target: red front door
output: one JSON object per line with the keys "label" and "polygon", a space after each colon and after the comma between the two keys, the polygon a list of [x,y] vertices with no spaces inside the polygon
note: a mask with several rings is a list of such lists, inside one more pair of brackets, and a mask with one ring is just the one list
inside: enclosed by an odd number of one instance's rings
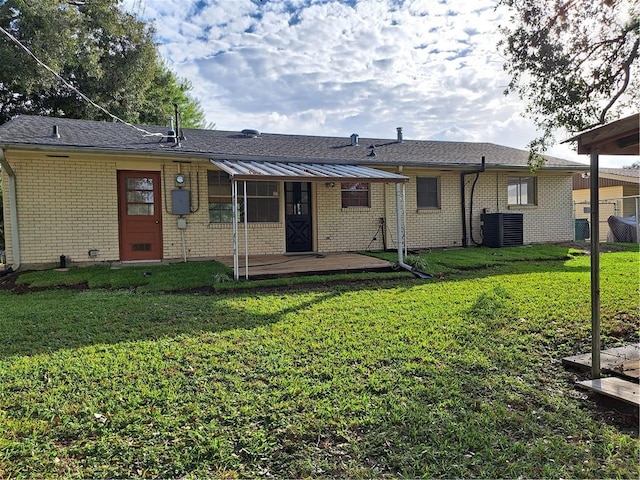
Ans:
{"label": "red front door", "polygon": [[160,172],[132,171],[118,171],[119,240],[121,261],[150,260],[162,260],[162,237],[160,181]]}

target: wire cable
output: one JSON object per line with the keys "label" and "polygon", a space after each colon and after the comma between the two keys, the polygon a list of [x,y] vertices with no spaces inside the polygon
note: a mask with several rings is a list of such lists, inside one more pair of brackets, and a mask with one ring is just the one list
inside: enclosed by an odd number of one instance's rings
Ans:
{"label": "wire cable", "polygon": [[27,47],[9,32],[0,26],[0,32],[4,33],[5,35],[30,56],[41,66],[52,74],[66,86],[80,96],[80,98],[84,100],[93,106],[106,114],[114,120],[122,123],[130,127],[147,136],[160,136],[164,137],[164,135],[160,133],[153,133],[143,129],[123,120],[110,112],[103,107],[96,103],[88,97],[77,88],[71,84],[60,75],[42,61]]}

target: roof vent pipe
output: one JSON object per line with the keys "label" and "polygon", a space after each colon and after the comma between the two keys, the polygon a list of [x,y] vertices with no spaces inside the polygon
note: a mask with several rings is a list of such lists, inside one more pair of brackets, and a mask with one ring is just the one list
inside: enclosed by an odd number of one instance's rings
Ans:
{"label": "roof vent pipe", "polygon": [[402,127],[397,127],[397,142],[399,143],[403,143],[403,138]]}
{"label": "roof vent pipe", "polygon": [[50,137],[51,138],[61,138],[59,131],[58,125],[53,125],[52,129],[52,133]]}
{"label": "roof vent pipe", "polygon": [[351,146],[358,146],[358,141],[359,137],[358,134],[354,133],[353,133],[350,138],[351,138]]}
{"label": "roof vent pipe", "polygon": [[174,128],[174,121],[172,116],[168,117],[169,123],[169,127],[167,135],[167,143],[176,143],[177,141],[177,137],[176,132]]}

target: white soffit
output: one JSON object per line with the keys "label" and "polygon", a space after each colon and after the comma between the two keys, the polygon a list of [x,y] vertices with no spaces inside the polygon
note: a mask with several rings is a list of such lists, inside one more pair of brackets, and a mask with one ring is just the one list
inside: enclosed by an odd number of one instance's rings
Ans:
{"label": "white soffit", "polygon": [[354,181],[392,183],[405,183],[409,181],[409,177],[368,167],[353,165],[308,164],[304,163],[270,162],[219,160],[210,160],[212,164],[229,174],[234,180],[277,180],[302,182],[303,181]]}

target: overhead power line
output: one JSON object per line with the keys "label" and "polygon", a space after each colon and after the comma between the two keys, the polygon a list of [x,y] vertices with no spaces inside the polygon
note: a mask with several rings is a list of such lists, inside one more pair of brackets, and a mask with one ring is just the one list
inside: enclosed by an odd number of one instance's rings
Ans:
{"label": "overhead power line", "polygon": [[0,26],[0,31],[3,33],[31,57],[41,66],[52,74],[66,86],[80,96],[80,98],[84,100],[93,106],[106,114],[114,120],[122,123],[130,127],[147,136],[163,137],[164,135],[160,133],[153,133],[129,123],[108,111],[108,110],[96,103],[60,75],[37,57],[33,52],[9,32]]}

